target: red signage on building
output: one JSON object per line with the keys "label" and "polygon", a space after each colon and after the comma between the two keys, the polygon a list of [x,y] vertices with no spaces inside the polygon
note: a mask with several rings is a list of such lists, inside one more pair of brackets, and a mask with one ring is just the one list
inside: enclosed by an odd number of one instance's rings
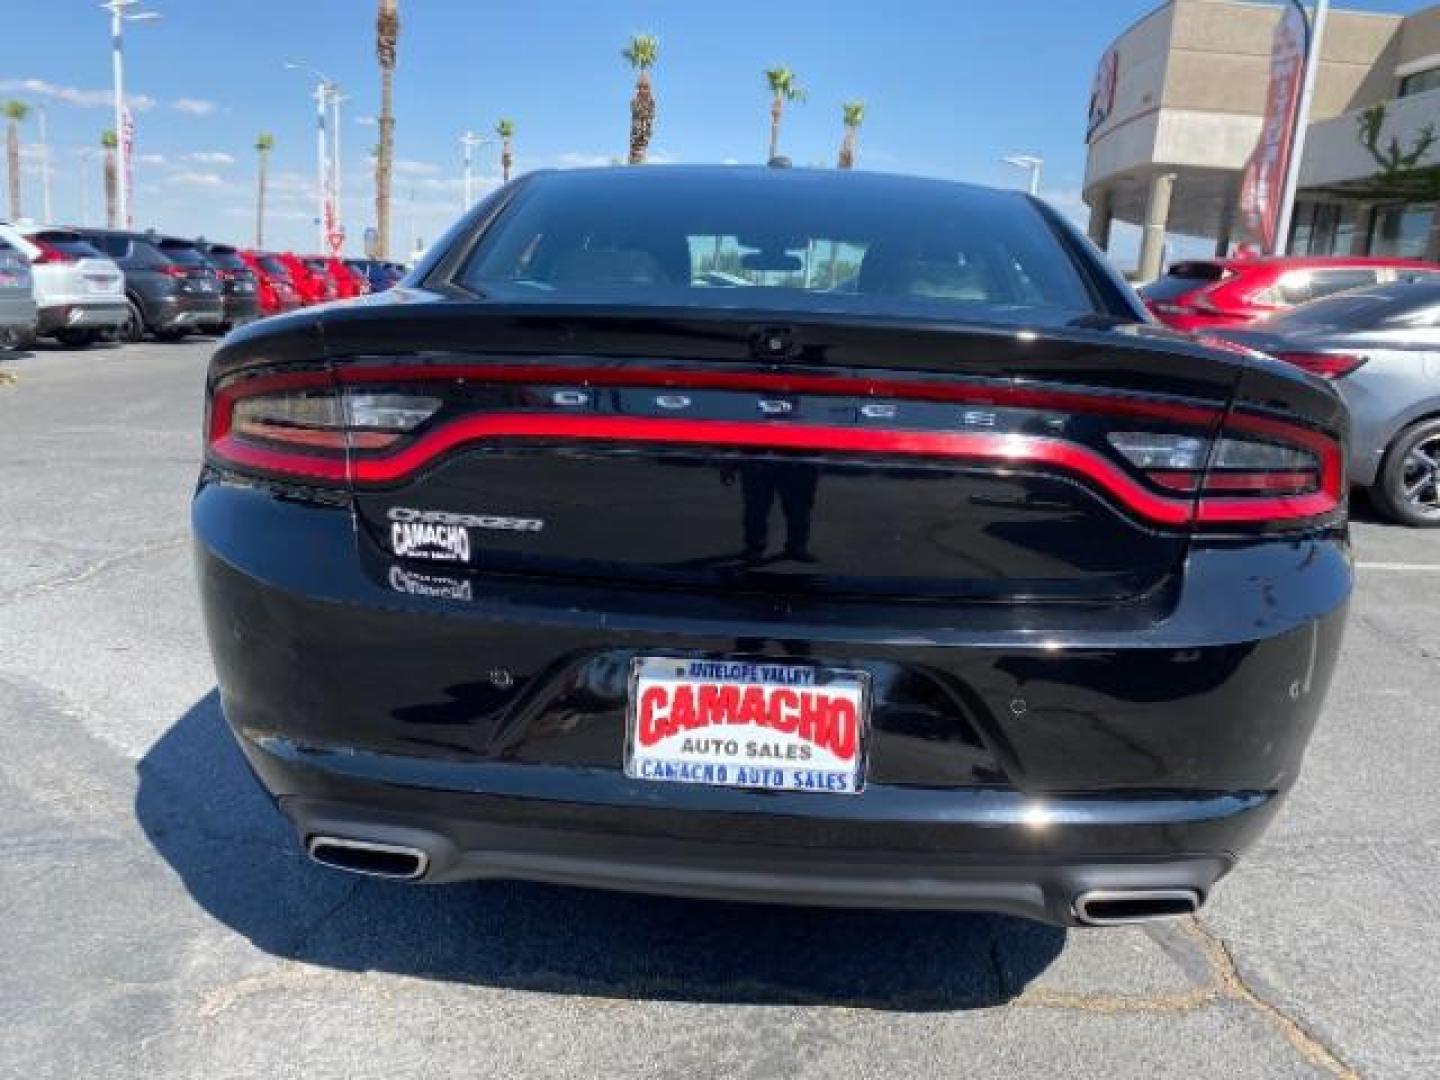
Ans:
{"label": "red signage on building", "polygon": [[1118,54],[1113,48],[1102,58],[1095,74],[1090,97],[1086,138],[1088,142],[1097,130],[1110,115],[1114,107],[1118,77]]}
{"label": "red signage on building", "polygon": [[1279,220],[1303,80],[1309,37],[1308,19],[1298,0],[1290,0],[1277,28],[1273,41],[1267,98],[1260,136],[1242,174],[1239,205],[1245,225],[1252,239],[1268,252],[1275,250],[1277,224]]}

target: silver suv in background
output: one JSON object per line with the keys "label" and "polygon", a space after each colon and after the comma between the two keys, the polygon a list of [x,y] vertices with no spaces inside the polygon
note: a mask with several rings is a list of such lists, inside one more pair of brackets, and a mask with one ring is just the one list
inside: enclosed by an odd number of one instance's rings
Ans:
{"label": "silver suv in background", "polygon": [[0,224],[0,237],[28,258],[32,274],[38,334],[52,336],[67,346],[81,347],[102,338],[114,337],[129,315],[124,294],[124,278],[118,266],[69,229]]}
{"label": "silver suv in background", "polygon": [[36,326],[36,306],[33,293],[33,283],[28,259],[24,254],[4,239],[0,237],[0,348],[23,346],[33,339]]}

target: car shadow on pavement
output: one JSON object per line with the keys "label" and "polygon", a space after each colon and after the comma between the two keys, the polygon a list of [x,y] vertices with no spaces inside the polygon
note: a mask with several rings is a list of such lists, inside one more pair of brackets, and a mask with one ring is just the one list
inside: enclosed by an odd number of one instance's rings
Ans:
{"label": "car shadow on pavement", "polygon": [[738,1003],[811,1003],[898,1010],[961,1009],[999,1005],[1017,995],[1055,960],[1065,944],[1064,930],[1001,915],[854,911],[681,900],[508,882],[413,887],[359,878],[311,865],[303,859],[287,824],[257,785],[222,719],[214,691],[195,704],[150,750],[138,765],[137,817],[147,837],[205,911],[273,955],[347,971],[373,970],[471,984],[593,996]]}

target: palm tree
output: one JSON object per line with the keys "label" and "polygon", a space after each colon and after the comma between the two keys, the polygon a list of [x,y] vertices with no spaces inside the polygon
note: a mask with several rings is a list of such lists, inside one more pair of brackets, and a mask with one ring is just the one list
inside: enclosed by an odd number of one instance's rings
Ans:
{"label": "palm tree", "polygon": [[789,102],[803,102],[806,96],[792,70],[785,66],[777,66],[768,69],[764,72],[772,97],[770,111],[771,119],[769,157],[771,161],[779,155],[779,135],[785,104]]}
{"label": "palm tree", "polygon": [[515,131],[514,121],[505,117],[496,123],[495,132],[502,141],[501,159],[503,181],[509,183],[513,162],[513,146],[512,141]]}
{"label": "palm tree", "polygon": [[257,199],[255,245],[256,249],[264,249],[263,236],[265,212],[265,205],[269,157],[274,145],[274,137],[267,132],[262,132],[258,135],[254,148],[257,153],[258,164],[257,181]]}
{"label": "palm tree", "polygon": [[656,105],[651,90],[649,71],[658,60],[659,41],[654,34],[636,34],[622,51],[622,56],[637,73],[635,91],[630,104],[631,116],[629,154],[628,164],[644,164],[653,132]]}
{"label": "palm tree", "polygon": [[393,82],[400,25],[397,0],[378,0],[376,27],[376,51],[381,73],[381,107],[377,122],[379,138],[375,169],[376,227],[375,258],[388,259],[390,222],[391,185],[394,145]]}
{"label": "palm tree", "polygon": [[118,228],[118,165],[117,160],[118,138],[114,129],[107,129],[102,133],[100,144],[105,151],[104,160],[104,181],[107,228]]}
{"label": "palm tree", "polygon": [[863,122],[865,110],[864,102],[856,100],[843,103],[842,110],[844,133],[838,156],[837,165],[838,169],[853,169],[856,156],[856,140],[859,128]]}
{"label": "palm tree", "polygon": [[7,122],[6,142],[9,198],[9,215],[12,221],[17,220],[21,217],[21,165],[19,131],[19,124],[27,118],[30,110],[28,104],[14,99],[5,101],[2,112]]}

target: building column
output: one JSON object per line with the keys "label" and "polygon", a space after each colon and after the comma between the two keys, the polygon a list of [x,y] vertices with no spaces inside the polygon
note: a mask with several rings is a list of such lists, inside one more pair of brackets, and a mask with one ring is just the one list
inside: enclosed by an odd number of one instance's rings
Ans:
{"label": "building column", "polygon": [[1147,282],[1158,277],[1161,273],[1165,239],[1173,192],[1176,177],[1174,173],[1162,173],[1155,176],[1150,182],[1146,206],[1139,260],[1138,277],[1141,282]]}
{"label": "building column", "polygon": [[1436,205],[1432,216],[1432,220],[1423,257],[1426,261],[1440,262],[1440,205]]}
{"label": "building column", "polygon": [[1113,199],[1111,188],[1099,188],[1094,195],[1095,200],[1090,210],[1088,233],[1090,239],[1103,251],[1108,251],[1110,240],[1113,217]]}
{"label": "building column", "polygon": [[1218,259],[1228,256],[1232,237],[1235,213],[1239,194],[1233,185],[1227,185],[1225,197],[1223,197],[1217,231],[1214,253]]}
{"label": "building column", "polygon": [[1374,217],[1374,205],[1369,203],[1359,203],[1356,209],[1356,215],[1352,234],[1350,256],[1364,256],[1369,254],[1370,241]]}

